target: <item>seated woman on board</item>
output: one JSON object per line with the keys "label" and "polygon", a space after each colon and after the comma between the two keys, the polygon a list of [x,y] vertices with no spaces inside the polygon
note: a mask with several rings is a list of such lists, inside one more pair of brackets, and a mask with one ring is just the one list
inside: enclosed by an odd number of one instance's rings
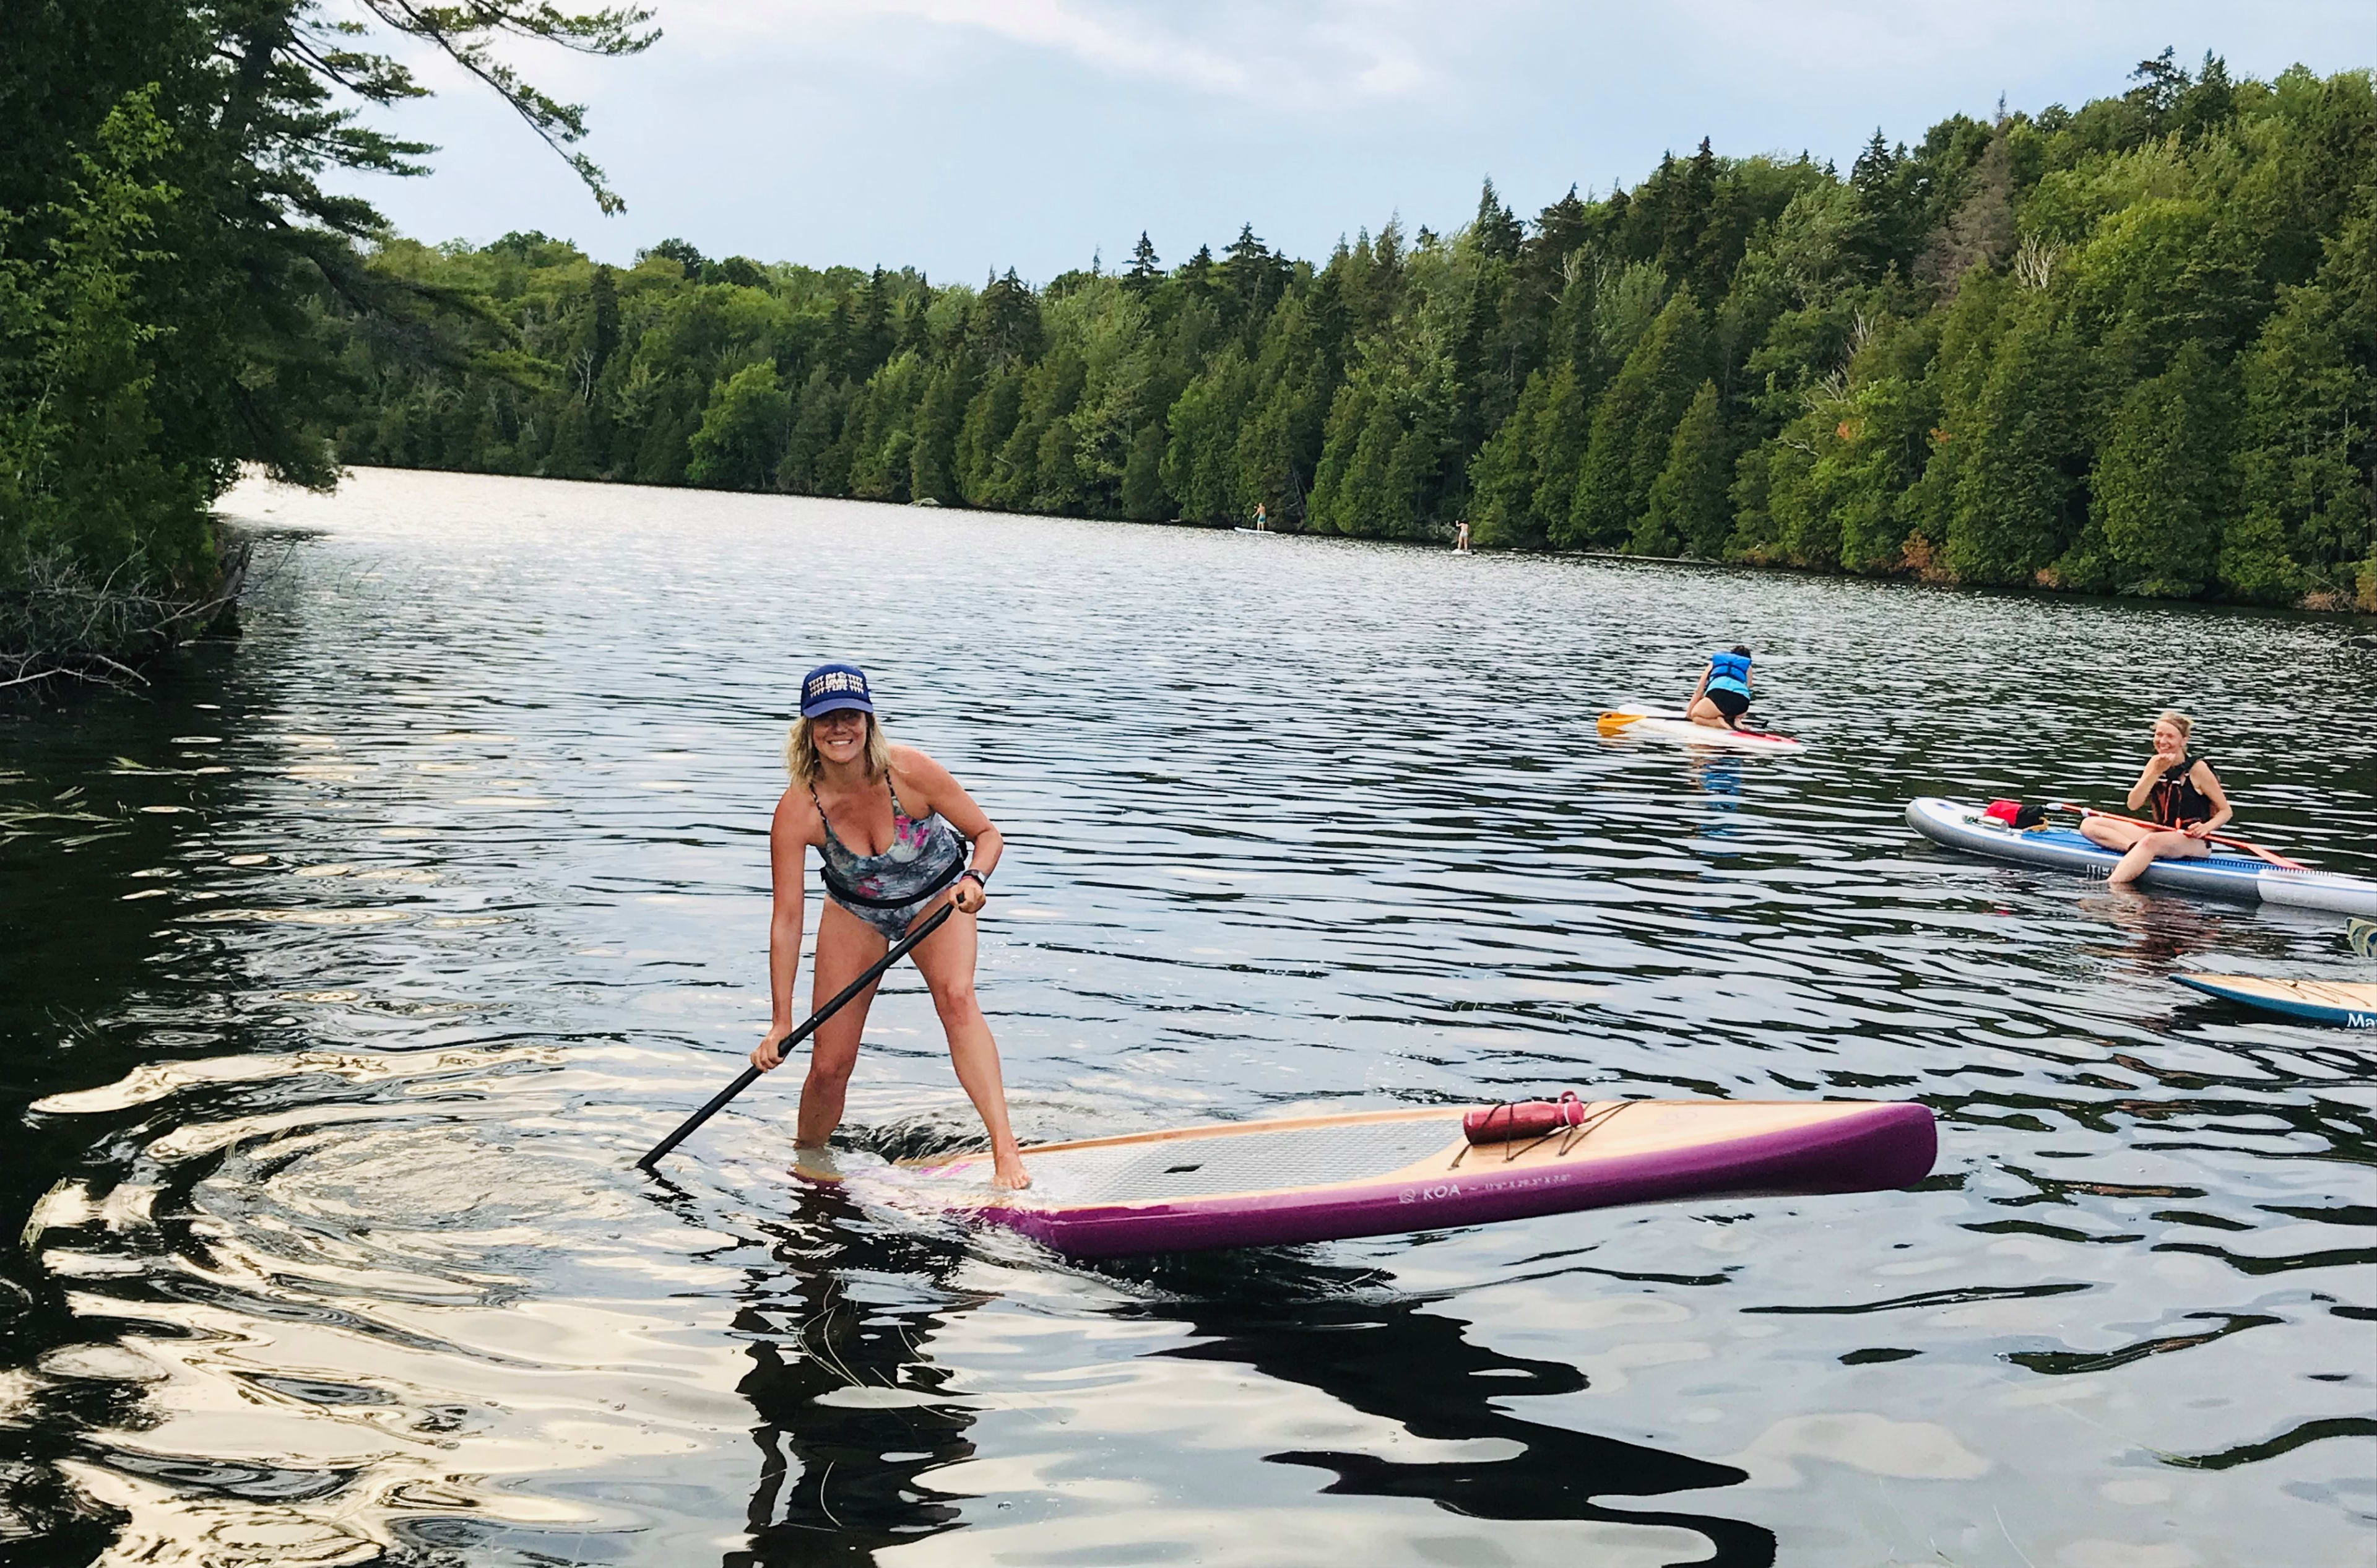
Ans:
{"label": "seated woman on board", "polygon": [[[770,833],[773,899],[769,963],[772,1022],[750,1060],[764,1072],[782,1062],[781,1042],[794,1027],[793,995],[803,929],[805,850],[818,848],[828,898],[817,935],[813,978],[815,1005],[840,992],[943,901],[956,905],[946,924],[911,952],[941,1018],[956,1074],[990,1133],[996,1186],[1017,1189],[1030,1185],[1009,1124],[996,1041],[974,997],[977,920],[1003,842],[997,830],[945,768],[916,749],[889,745],[872,705],[865,674],[850,664],[829,664],[808,673],[785,750],[792,782],[775,808]],[[817,1028],[798,1110],[795,1151],[821,1149],[838,1125],[873,994],[871,988]]]}
{"label": "seated woman on board", "polygon": [[1738,645],[1729,652],[1712,655],[1697,684],[1688,708],[1688,717],[1696,724],[1710,727],[1741,729],[1738,721],[1750,706],[1751,654],[1749,647]]}
{"label": "seated woman on board", "polygon": [[2108,880],[2115,886],[2131,884],[2157,857],[2204,857],[2211,852],[2206,837],[2231,820],[2233,810],[2209,762],[2188,752],[2192,721],[2179,712],[2167,711],[2158,717],[2153,730],[2154,751],[2127,796],[2128,809],[2147,814],[2154,827],[2101,817],[2084,818],[2083,834],[2104,848],[2125,852]]}

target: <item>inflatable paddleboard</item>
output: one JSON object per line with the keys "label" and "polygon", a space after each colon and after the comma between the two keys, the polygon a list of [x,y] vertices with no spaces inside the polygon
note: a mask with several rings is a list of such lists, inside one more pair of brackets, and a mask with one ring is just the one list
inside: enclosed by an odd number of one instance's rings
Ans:
{"label": "inflatable paddleboard", "polygon": [[[2243,901],[2276,904],[2347,914],[2377,915],[2377,882],[2339,873],[2277,868],[2252,857],[2217,851],[2202,858],[2156,860],[2140,877],[2139,884],[2158,891],[2192,892]],[[1912,801],[1906,810],[1907,822],[1923,835],[1949,846],[2004,860],[2071,871],[2100,880],[2108,877],[2121,856],[2089,841],[2076,830],[2056,827],[2018,831],[1980,815],[1979,807],[1925,796]]]}
{"label": "inflatable paddleboard", "polygon": [[1647,735],[1700,746],[1755,751],[1796,751],[1801,749],[1800,741],[1764,731],[1723,729],[1693,723],[1687,719],[1652,714],[1639,709],[1620,709],[1603,712],[1596,724],[1604,737],[1624,735]]}
{"label": "inflatable paddleboard", "polygon": [[1931,1112],[1921,1104],[1880,1102],[1744,1102],[1642,1100],[1585,1106],[1582,1122],[1538,1138],[1472,1145],[1463,1128],[1471,1106],[1296,1118],[1216,1125],[1028,1147],[1021,1152],[1033,1186],[1012,1194],[987,1188],[988,1154],[916,1163],[899,1197],[1009,1227],[1069,1256],[1104,1257],[1387,1235],[1634,1203],[1699,1198],[1850,1192],[1905,1187],[1929,1173],[1937,1147]]}
{"label": "inflatable paddleboard", "polygon": [[2304,1021],[2358,1029],[2377,1030],[2377,984],[2198,974],[2173,976],[2179,983],[2216,998]]}

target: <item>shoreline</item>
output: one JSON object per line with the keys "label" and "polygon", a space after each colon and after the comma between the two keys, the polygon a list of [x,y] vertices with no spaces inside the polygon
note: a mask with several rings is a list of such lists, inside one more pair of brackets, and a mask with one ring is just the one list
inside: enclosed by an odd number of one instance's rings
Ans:
{"label": "shoreline", "polygon": [[[1806,580],[1890,584],[1915,589],[2045,602],[2278,614],[2367,623],[2377,631],[2377,605],[2264,603],[2207,597],[2188,598],[2093,592],[2034,585],[1976,583],[1928,580],[1910,572],[1857,573],[1772,563],[1635,555],[1621,551],[1539,549],[1475,546],[1473,557],[1517,559],[1586,560],[1610,564],[1681,568],[1700,571],[1785,576]],[[744,490],[620,479],[590,479],[462,469],[350,463],[343,472],[430,473],[645,491],[815,501],[1019,520],[1037,520],[1222,533],[1239,531],[1240,523],[1177,518],[1148,520],[1005,510],[938,500],[902,501],[849,496],[809,496],[774,490]],[[1402,538],[1272,527],[1272,535],[1451,553],[1449,532],[1441,540]],[[252,472],[242,483],[266,477]]]}

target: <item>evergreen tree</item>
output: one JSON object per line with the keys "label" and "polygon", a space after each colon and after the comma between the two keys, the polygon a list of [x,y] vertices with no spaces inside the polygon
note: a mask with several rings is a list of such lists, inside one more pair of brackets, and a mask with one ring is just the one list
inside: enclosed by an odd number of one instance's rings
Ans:
{"label": "evergreen tree", "polygon": [[831,470],[827,455],[840,437],[844,398],[843,384],[834,381],[822,365],[810,374],[796,401],[784,452],[776,473],[776,487],[792,494],[830,495],[838,492],[828,485]]}
{"label": "evergreen tree", "polygon": [[2191,341],[2180,348],[2168,372],[2133,388],[2114,416],[2092,478],[2092,513],[2114,582],[2128,592],[2192,597],[2212,582],[2218,557],[2222,521],[2231,507],[2231,393],[2228,377],[2203,344]]}
{"label": "evergreen tree", "polygon": [[1171,512],[1174,504],[1163,486],[1161,475],[1165,446],[1164,428],[1152,423],[1141,426],[1133,439],[1123,481],[1120,500],[1123,517],[1139,521],[1160,521]]}
{"label": "evergreen tree", "polygon": [[962,357],[940,365],[925,395],[915,425],[909,488],[914,497],[950,502],[962,495],[958,475],[958,445],[970,390],[969,365]]}
{"label": "evergreen tree", "polygon": [[1225,319],[1234,325],[1258,327],[1284,293],[1291,269],[1285,259],[1273,254],[1253,233],[1250,223],[1244,225],[1218,268],[1222,297],[1226,303]]}
{"label": "evergreen tree", "polygon": [[1009,364],[992,370],[969,405],[959,437],[958,476],[963,497],[970,506],[987,508],[1000,504],[1002,454],[1021,418],[1025,373],[1021,366]]}
{"label": "evergreen tree", "polygon": [[1673,431],[1708,370],[1705,320],[1688,292],[1679,292],[1662,311],[1595,409],[1589,444],[1564,529],[1554,531],[1554,544],[1605,548],[1626,542],[1648,509],[1650,487],[1666,466]]}
{"label": "evergreen tree", "polygon": [[972,318],[977,349],[985,362],[994,367],[1003,367],[1013,362],[1036,360],[1041,351],[1043,336],[1039,304],[1011,268],[1003,275],[987,281]]}
{"label": "evergreen tree", "polygon": [[1571,511],[1587,454],[1593,412],[1583,377],[1573,364],[1563,363],[1553,369],[1542,409],[1535,421],[1532,442],[1536,485],[1532,502],[1531,535],[1546,544],[1559,543]]}
{"label": "evergreen tree", "polygon": [[[1546,533],[1533,505],[1539,478],[1537,461],[1537,425],[1550,395],[1553,375],[1539,369],[1530,377],[1511,415],[1479,450],[1470,468],[1472,541],[1478,548],[1542,547]],[[1572,379],[1572,370],[1562,367]]]}
{"label": "evergreen tree", "polygon": [[2026,583],[2063,555],[2078,534],[2087,457],[2085,357],[2052,305],[2042,301],[2026,307],[2001,345],[1976,409],[1969,452],[1954,497],[1946,545],[1946,562],[1962,581],[1987,583]]}
{"label": "evergreen tree", "polygon": [[2308,587],[2337,594],[2358,591],[2356,562],[2377,557],[2371,481],[2377,471],[2377,194],[2366,195],[2327,247],[2327,257],[2312,283],[2282,291],[2282,302],[2243,363],[2244,429],[2237,461],[2242,515],[2226,537],[2218,563],[2219,583],[2228,593],[2250,600],[2284,600]]}
{"label": "evergreen tree", "polygon": [[842,352],[841,375],[854,382],[863,381],[889,359],[895,341],[890,321],[890,305],[883,269],[876,268],[864,287],[844,295],[840,310]]}
{"label": "evergreen tree", "polygon": [[1489,176],[1483,183],[1477,210],[1471,227],[1471,236],[1480,254],[1507,263],[1517,261],[1524,232],[1511,210],[1502,203]]}
{"label": "evergreen tree", "polygon": [[1636,553],[1664,555],[1682,550],[1709,560],[1721,557],[1732,521],[1727,494],[1733,468],[1714,380],[1704,381],[1674,427],[1666,465],[1652,486],[1645,514],[1630,546]]}
{"label": "evergreen tree", "polygon": [[1133,249],[1129,266],[1124,275],[1126,285],[1133,293],[1143,297],[1160,285],[1164,278],[1159,257],[1146,232],[1142,231]]}

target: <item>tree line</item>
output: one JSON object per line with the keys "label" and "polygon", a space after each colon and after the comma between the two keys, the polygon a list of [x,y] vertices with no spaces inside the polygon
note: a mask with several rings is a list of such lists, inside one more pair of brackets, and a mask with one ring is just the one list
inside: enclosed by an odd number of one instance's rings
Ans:
{"label": "tree line", "polygon": [[[1911,146],[1875,135],[1845,173],[1807,157],[1670,155],[1631,188],[1564,196],[1522,221],[1488,182],[1470,221],[1446,233],[1389,221],[1314,263],[1278,254],[1253,233],[1167,262],[1143,234],[1130,257],[1030,285],[1009,269],[972,287],[898,270],[767,265],[670,240],[615,268],[536,233],[433,248],[395,236],[369,205],[324,186],[328,171],[418,172],[428,149],[369,127],[341,104],[400,105],[421,90],[402,66],[309,0],[114,0],[104,7],[38,0],[12,14],[0,65],[0,686],[58,649],[107,658],[216,592],[223,568],[209,508],[244,465],[326,486],[342,463],[382,463],[1144,520],[1243,521],[1260,504],[1288,528],[1386,539],[1435,539],[1466,518],[1481,548],[1607,550],[1961,582],[2377,609],[2377,92],[2367,70],[2233,79],[2221,62],[2144,61],[2124,90],[2080,107],[1944,119]],[[565,155],[606,209],[617,202],[575,148],[583,115],[539,92],[496,52],[508,40],[631,54],[652,38],[639,9],[567,12],[536,0],[477,0],[468,8],[354,0],[377,23],[452,54]]]}
{"label": "tree line", "polygon": [[1944,119],[1912,147],[1874,136],[1845,175],[1808,158],[1670,156],[1631,190],[1562,197],[1523,223],[1487,182],[1473,220],[1453,233],[1364,231],[1318,265],[1275,254],[1251,231],[1167,268],[1144,235],[1123,267],[939,287],[916,272],[770,266],[666,242],[622,269],[533,233],[475,248],[388,242],[371,259],[381,274],[478,301],[480,367],[460,373],[359,328],[349,363],[364,393],[339,414],[337,449],[345,461],[696,485],[1131,520],[1244,521],[1259,504],[1290,528],[1392,540],[1439,537],[1466,517],[1479,546],[1620,551],[1964,582],[2377,608],[2371,493],[2377,434],[2377,101],[2367,71],[2233,80],[2216,57],[2190,72],[2165,55],[2140,66],[2130,90],[2072,110]]}

